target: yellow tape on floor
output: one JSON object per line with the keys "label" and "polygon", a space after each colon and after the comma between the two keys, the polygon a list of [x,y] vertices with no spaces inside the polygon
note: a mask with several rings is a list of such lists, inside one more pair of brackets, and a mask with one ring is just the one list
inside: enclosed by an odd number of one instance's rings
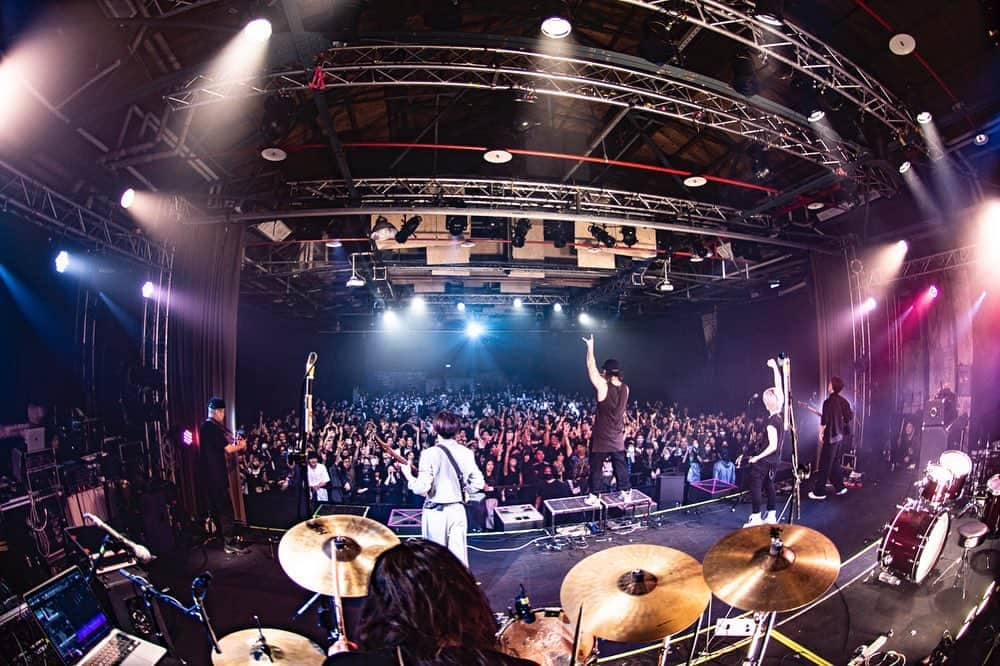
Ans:
{"label": "yellow tape on floor", "polygon": [[776,640],[811,662],[820,666],[833,666],[832,663],[824,659],[799,643],[775,629],[772,632],[772,637]]}

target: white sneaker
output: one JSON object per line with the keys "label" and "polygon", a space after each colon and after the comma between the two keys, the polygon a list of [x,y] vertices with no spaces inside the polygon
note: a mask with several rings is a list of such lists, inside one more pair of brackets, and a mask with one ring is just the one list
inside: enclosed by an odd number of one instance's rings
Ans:
{"label": "white sneaker", "polygon": [[599,506],[600,502],[599,498],[595,495],[591,493],[584,500],[586,505],[593,506]]}
{"label": "white sneaker", "polygon": [[837,494],[835,495],[842,496],[848,493],[848,487],[845,487],[835,493]]}
{"label": "white sneaker", "polygon": [[765,524],[759,513],[752,513],[746,523],[741,527],[751,527]]}
{"label": "white sneaker", "polygon": [[778,519],[776,511],[768,511],[762,521],[767,524],[778,524]]}
{"label": "white sneaker", "polygon": [[808,494],[808,498],[815,500],[824,500],[826,499],[826,495],[817,495],[812,491],[811,490]]}

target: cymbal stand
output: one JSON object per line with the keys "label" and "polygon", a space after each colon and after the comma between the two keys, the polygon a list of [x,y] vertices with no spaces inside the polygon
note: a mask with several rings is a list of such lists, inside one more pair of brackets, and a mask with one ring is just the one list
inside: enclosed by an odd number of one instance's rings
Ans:
{"label": "cymbal stand", "polygon": [[667,666],[667,660],[670,648],[671,640],[672,636],[668,634],[663,640],[663,644],[660,651],[660,655],[659,666]]}
{"label": "cymbal stand", "polygon": [[274,663],[274,656],[271,647],[267,642],[263,632],[262,626],[259,617],[255,614],[254,619],[258,629],[259,635],[259,639],[253,648],[251,654],[255,661],[261,661],[261,656],[266,656],[270,663]]}
{"label": "cymbal stand", "polygon": [[802,477],[799,466],[798,442],[799,442],[794,411],[791,407],[791,383],[790,358],[784,357],[782,366],[785,391],[785,424],[791,435],[792,453],[792,471],[793,489],[778,519],[779,524],[787,511],[789,525],[801,520],[801,485]]}
{"label": "cymbal stand", "polygon": [[773,612],[760,612],[754,613],[755,628],[750,644],[747,655],[743,662],[743,666],[761,666],[764,660],[764,656],[774,625],[777,613]]}
{"label": "cymbal stand", "polygon": [[342,598],[340,591],[339,580],[339,572],[338,555],[347,547],[347,541],[344,537],[338,536],[334,538],[334,545],[332,561],[333,573],[334,593],[332,599],[332,607],[335,614],[336,626],[335,631],[337,635],[335,639],[347,638],[345,626]]}
{"label": "cymbal stand", "polygon": [[710,597],[709,604],[699,617],[696,629],[692,640],[692,644],[688,659],[686,663],[689,666],[691,665],[694,659],[699,638],[704,621],[705,623],[706,616],[710,621],[712,609],[711,599]]}

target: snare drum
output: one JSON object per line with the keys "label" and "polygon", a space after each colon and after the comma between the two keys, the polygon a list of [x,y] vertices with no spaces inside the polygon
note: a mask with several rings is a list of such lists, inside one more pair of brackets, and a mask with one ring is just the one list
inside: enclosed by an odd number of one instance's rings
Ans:
{"label": "snare drum", "polygon": [[942,504],[952,498],[956,479],[950,470],[940,464],[928,463],[922,483],[921,498],[935,506]]}
{"label": "snare drum", "polygon": [[947,450],[940,455],[939,464],[947,469],[952,473],[954,480],[949,489],[950,493],[949,500],[955,500],[960,497],[973,468],[971,458],[962,451],[954,450]]}
{"label": "snare drum", "polygon": [[986,485],[986,497],[982,517],[982,522],[987,525],[992,535],[1000,534],[1000,474],[996,474],[989,479]]}
{"label": "snare drum", "polygon": [[940,557],[945,546],[950,526],[950,517],[947,511],[939,508],[923,505],[918,502],[909,501],[899,508],[891,524],[886,526],[878,552],[878,561],[883,568],[918,585],[928,576]]}
{"label": "snare drum", "polygon": [[[499,647],[502,652],[511,656],[535,661],[542,666],[566,666],[570,665],[574,634],[574,626],[561,608],[538,608],[531,610],[535,621],[528,623],[519,618],[509,620],[500,630],[498,634]],[[578,646],[576,663],[583,665],[596,664],[595,637],[581,632]]]}

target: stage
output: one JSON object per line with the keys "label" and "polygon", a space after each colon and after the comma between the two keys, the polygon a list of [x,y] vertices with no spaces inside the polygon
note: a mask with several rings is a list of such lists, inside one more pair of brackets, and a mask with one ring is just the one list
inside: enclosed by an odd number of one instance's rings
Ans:
{"label": "stage", "polygon": [[[855,648],[892,629],[893,635],[882,649],[898,651],[912,661],[927,656],[938,644],[945,629],[955,636],[969,611],[978,604],[993,577],[985,569],[987,556],[973,557],[973,568],[966,570],[967,599],[961,599],[961,583],[953,587],[960,554],[955,520],[943,555],[923,585],[894,587],[876,580],[876,553],[884,524],[892,520],[898,504],[910,493],[914,478],[902,473],[856,487],[843,497],[832,496],[822,502],[805,499],[801,524],[821,531],[835,543],[843,563],[836,585],[815,605],[778,615],[775,634],[768,647],[768,658],[809,660],[814,663],[846,664]],[[550,541],[540,529],[520,534],[471,535],[469,563],[495,611],[506,611],[523,583],[535,607],[559,607],[559,587],[566,573],[583,558],[602,549],[633,543],[658,544],[681,550],[700,560],[717,540],[741,526],[750,508],[745,502],[732,511],[731,499],[655,513],[651,525],[601,536],[588,536],[584,545],[553,551],[544,549]],[[292,615],[312,594],[291,582],[274,559],[280,532],[255,531],[252,552],[236,557],[201,548],[158,559],[153,568],[154,580],[184,598],[193,575],[208,569],[215,577],[207,602],[218,636],[252,625],[256,613],[265,626],[292,630],[322,642],[323,633],[312,610],[293,622]],[[181,656],[193,664],[208,664],[208,645],[200,627],[188,619],[173,618],[173,634]],[[745,649],[737,638],[712,638],[714,631],[704,631],[696,648],[696,656],[711,653],[702,663],[736,663]],[[601,643],[600,659],[617,664],[657,664],[656,646]],[[668,663],[684,663],[691,648],[692,627],[674,642]],[[715,598],[710,609],[713,619],[741,615]],[[1000,553],[992,553],[993,573],[1000,571]],[[987,541],[976,552],[996,547],[996,542]],[[348,602],[350,616],[358,601]]]}

